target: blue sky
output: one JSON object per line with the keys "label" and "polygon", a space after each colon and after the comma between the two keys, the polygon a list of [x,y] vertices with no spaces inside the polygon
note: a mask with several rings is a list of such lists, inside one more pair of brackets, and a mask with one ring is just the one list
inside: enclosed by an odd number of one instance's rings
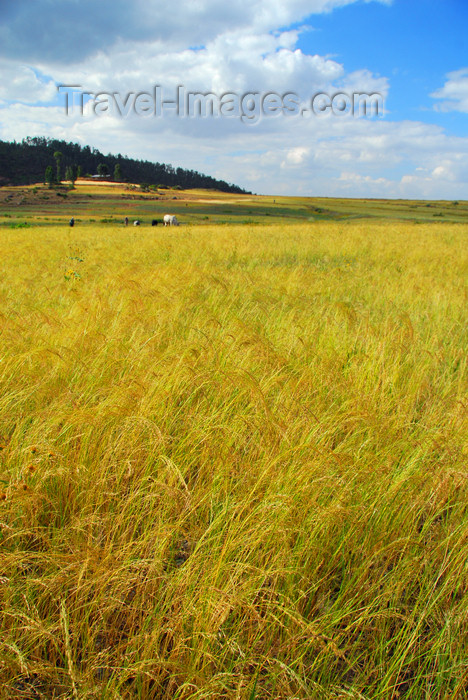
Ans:
{"label": "blue sky", "polygon": [[[216,0],[178,0],[176,14],[167,0],[3,0],[0,21],[0,138],[8,140],[41,134],[95,146],[105,153],[118,153],[200,170],[260,193],[341,196],[468,199],[468,55],[463,45],[468,24],[468,3],[463,0],[231,0],[227,3]],[[132,109],[123,119],[111,103],[99,112],[93,99],[87,101],[84,113],[65,114],[63,96],[57,93],[57,84],[78,84],[91,93],[117,93],[123,101],[128,93],[149,92],[157,84],[170,100],[178,84],[190,91],[242,96],[247,90],[256,93],[294,93],[301,107],[309,110],[305,117],[286,112],[253,119],[225,114],[216,118],[178,117],[170,110],[156,117]],[[354,92],[381,93],[385,103],[385,114],[372,119],[332,114],[311,115],[309,100],[316,92],[332,96],[338,92],[349,95]]]}
{"label": "blue sky", "polygon": [[434,101],[429,94],[443,84],[446,74],[468,64],[468,52],[466,48],[468,25],[468,2],[464,0],[394,0],[391,5],[361,2],[346,6],[335,12],[311,17],[310,22],[315,30],[303,34],[297,46],[305,51],[332,55],[350,71],[358,70],[364,66],[376,74],[390,77],[391,89],[385,104],[391,119],[413,119],[450,126],[451,132],[461,136],[468,135],[468,116],[458,113],[442,114],[433,111]]}

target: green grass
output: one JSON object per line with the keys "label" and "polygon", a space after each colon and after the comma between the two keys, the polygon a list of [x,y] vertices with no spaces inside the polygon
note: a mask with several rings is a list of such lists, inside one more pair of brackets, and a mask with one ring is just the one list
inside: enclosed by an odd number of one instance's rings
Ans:
{"label": "green grass", "polygon": [[66,223],[71,216],[79,217],[84,225],[92,223],[92,219],[107,219],[111,217],[121,224],[126,215],[132,220],[138,218],[148,226],[153,218],[161,218],[167,212],[175,213],[183,224],[228,224],[302,223],[332,221],[380,220],[427,223],[468,223],[468,202],[358,199],[303,197],[236,195],[204,190],[163,190],[144,193],[135,185],[104,184],[80,181],[73,191],[64,187],[60,190],[39,185],[27,187],[5,187],[0,189],[0,227],[7,223],[4,219],[13,212],[26,221],[44,225],[46,217],[51,217],[57,223]]}
{"label": "green grass", "polygon": [[169,230],[105,224],[0,229],[0,604],[0,698],[215,698],[224,699],[363,698],[466,698],[468,691],[466,616],[468,576],[467,503],[467,232],[463,225],[350,222],[187,226]]}

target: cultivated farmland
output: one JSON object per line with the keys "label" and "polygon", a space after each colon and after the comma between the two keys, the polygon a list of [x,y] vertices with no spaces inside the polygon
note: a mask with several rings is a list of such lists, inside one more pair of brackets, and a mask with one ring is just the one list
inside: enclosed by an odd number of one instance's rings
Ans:
{"label": "cultivated farmland", "polygon": [[[0,221],[0,690],[1,698],[217,698],[221,699],[366,698],[465,698],[468,692],[467,641],[468,559],[467,234],[465,204],[326,202],[225,197],[221,206],[212,192],[152,200],[88,200],[84,185],[57,205],[33,198],[52,194],[2,190]],[[123,227],[121,220],[131,204],[139,219],[170,210],[185,224],[178,229]],[[78,217],[74,229],[65,224],[70,215]]]}

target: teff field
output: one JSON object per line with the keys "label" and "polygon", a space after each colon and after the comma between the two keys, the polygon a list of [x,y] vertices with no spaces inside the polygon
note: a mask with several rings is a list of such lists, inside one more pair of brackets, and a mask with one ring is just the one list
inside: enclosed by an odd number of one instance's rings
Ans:
{"label": "teff field", "polygon": [[[460,699],[468,697],[468,589],[467,204],[262,198],[206,193],[145,193],[84,185],[69,193],[30,188],[0,189],[0,698],[178,699]],[[176,229],[148,225],[163,213],[176,213],[183,225]],[[143,219],[141,227],[122,226],[124,216]]]}

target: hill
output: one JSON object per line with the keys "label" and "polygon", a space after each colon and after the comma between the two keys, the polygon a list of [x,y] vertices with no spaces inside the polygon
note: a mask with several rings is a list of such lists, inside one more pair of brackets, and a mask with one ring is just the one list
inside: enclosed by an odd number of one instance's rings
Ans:
{"label": "hill", "polygon": [[162,189],[157,187],[86,179],[77,179],[74,190],[65,185],[51,188],[38,182],[32,185],[6,186],[0,188],[0,227],[26,224],[49,225],[51,221],[66,223],[72,215],[79,224],[91,225],[97,221],[110,224],[122,221],[126,215],[141,220],[142,225],[150,223],[154,218],[161,219],[166,212],[174,213],[184,224],[224,224],[269,225],[280,222],[285,224],[339,222],[343,224],[360,221],[424,223],[428,225],[457,223],[466,225],[468,221],[468,201],[375,200],[334,198],[294,197],[229,193],[199,188],[183,189]]}
{"label": "hill", "polygon": [[104,164],[111,175],[116,165],[120,165],[123,180],[130,182],[169,186],[179,186],[185,189],[199,188],[216,189],[224,192],[245,193],[243,189],[237,186],[201,173],[197,171],[174,167],[169,164],[132,159],[122,155],[103,154],[96,148],[44,137],[26,137],[21,143],[0,141],[0,186],[10,184],[14,185],[29,184],[44,181],[45,171],[48,165],[55,167],[54,153],[59,150],[62,154],[61,169],[63,178],[68,167],[74,168],[75,172],[79,168],[82,174],[96,174],[100,165]]}

